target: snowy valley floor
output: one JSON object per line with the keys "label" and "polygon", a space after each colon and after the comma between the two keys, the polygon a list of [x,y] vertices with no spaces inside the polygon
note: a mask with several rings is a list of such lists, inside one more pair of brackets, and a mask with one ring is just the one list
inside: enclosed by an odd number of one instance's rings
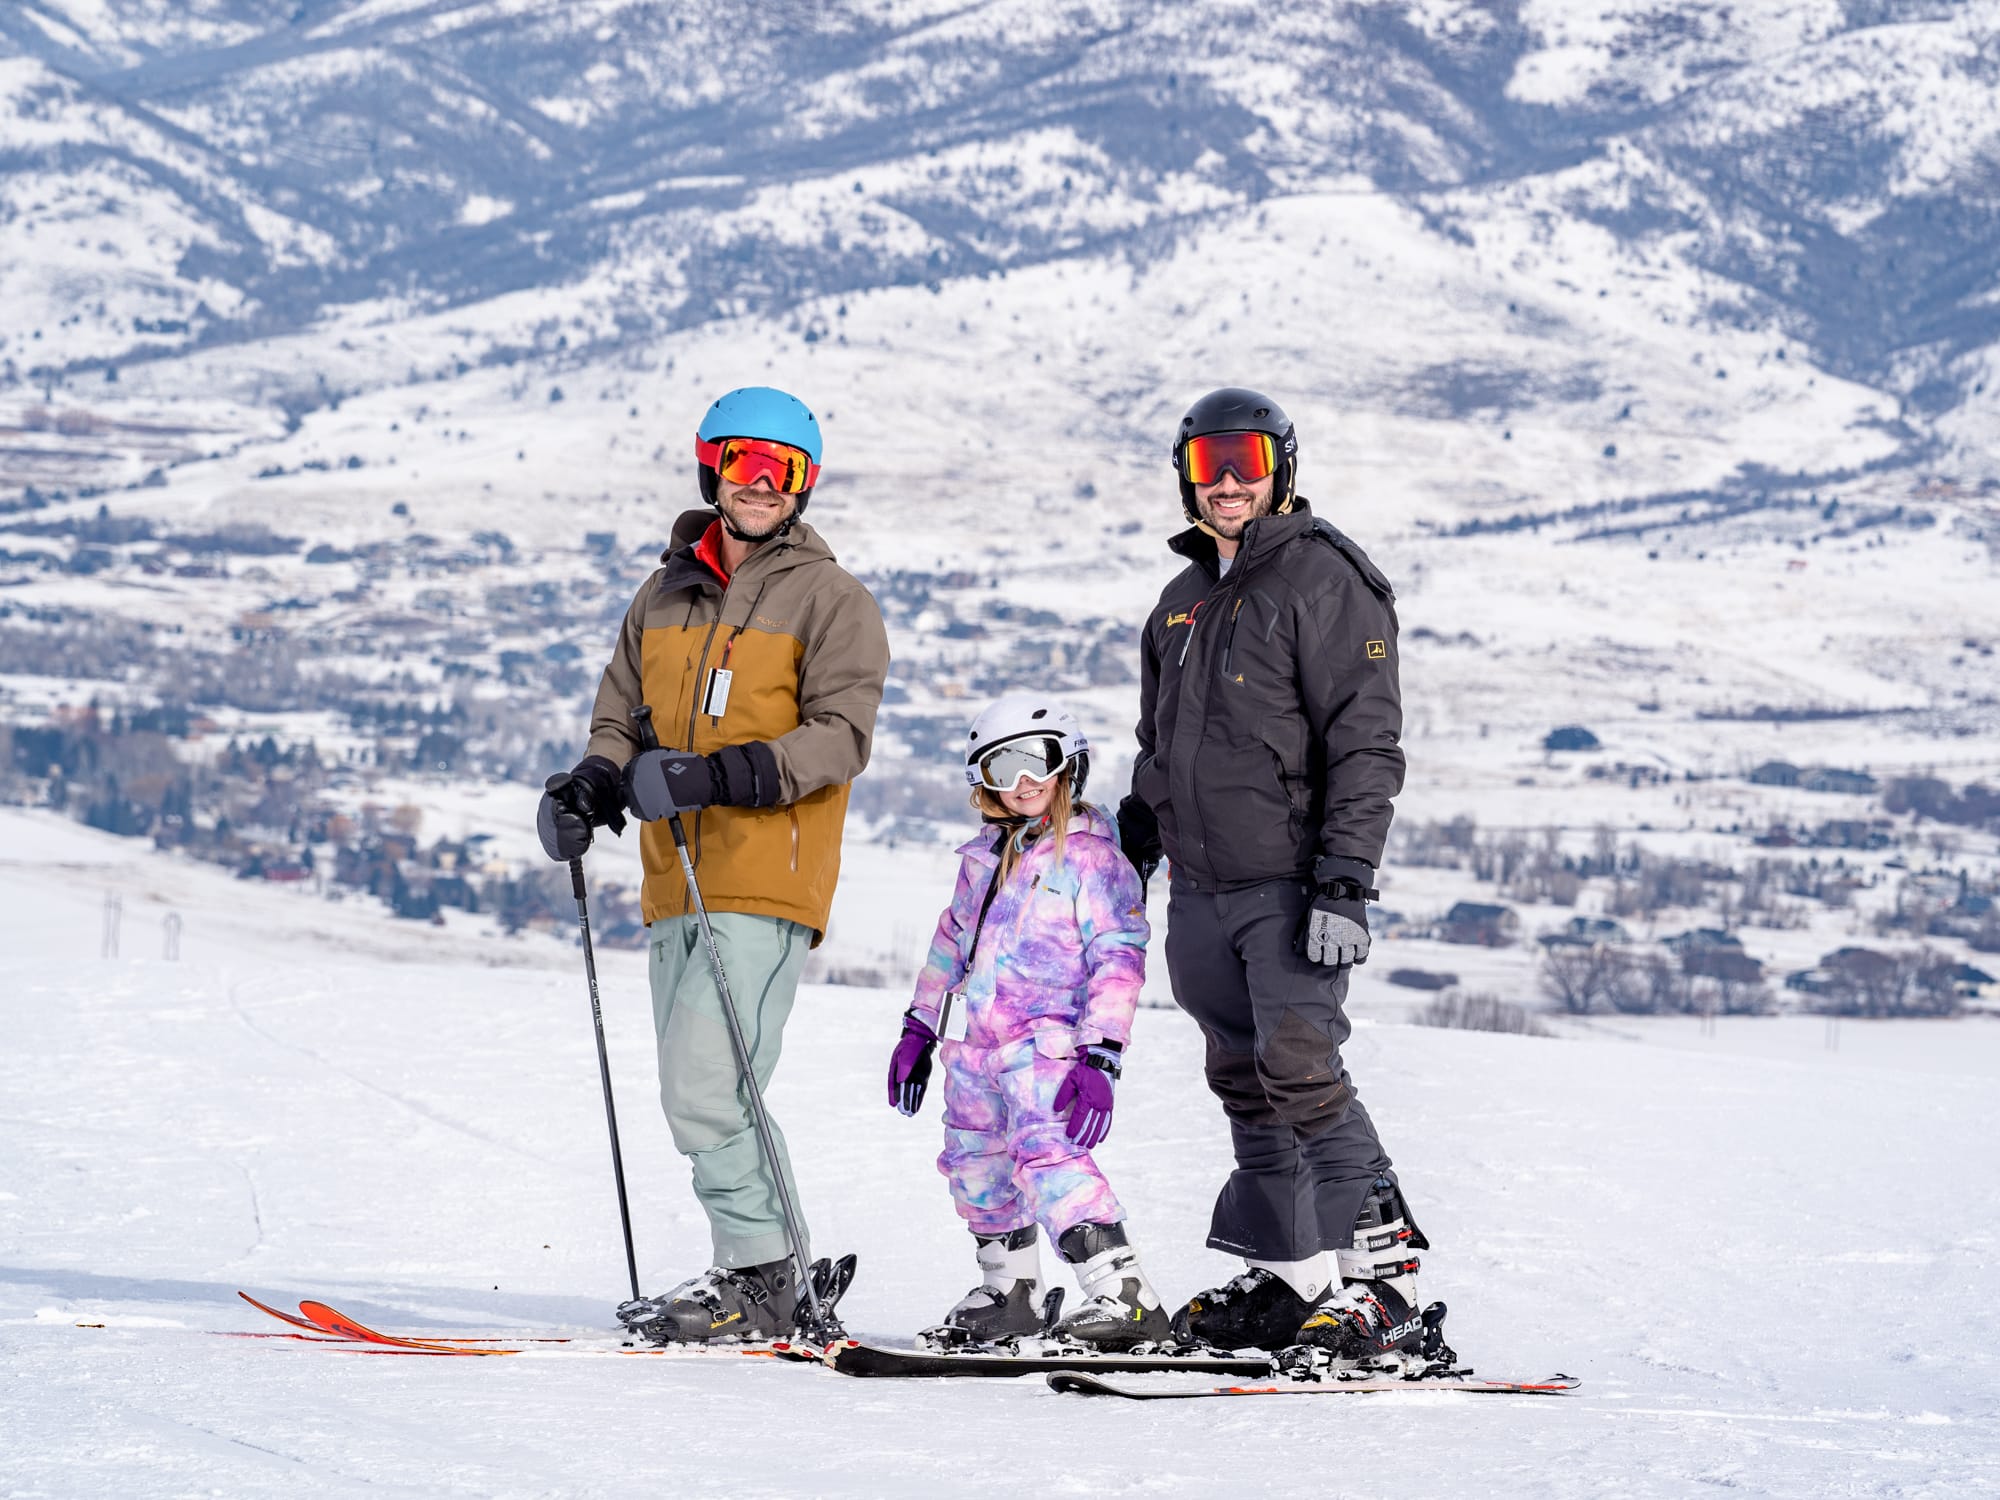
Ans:
{"label": "snowy valley floor", "polygon": [[[1451,1304],[1450,1340],[1482,1374],[1582,1376],[1578,1397],[1507,1402],[1437,1394],[1124,1407],[1055,1396],[1037,1380],[987,1384],[874,1383],[752,1361],[371,1358],[218,1333],[276,1328],[235,1298],[238,1287],[285,1305],[316,1295],[381,1328],[449,1333],[603,1330],[624,1278],[585,994],[577,955],[546,941],[496,945],[246,884],[38,814],[0,813],[0,1496],[718,1496],[1003,1494],[1382,1496],[1976,1495],[2000,1490],[2000,1021],[1843,1026],[1833,1049],[1820,1020],[1606,1023],[1553,1040],[1426,1030],[1363,1013],[1348,1058],[1433,1242],[1424,1287]],[[889,1338],[935,1318],[972,1280],[970,1249],[935,1170],[937,1106],[906,1122],[883,1106],[879,1075],[903,996],[809,987],[771,1101],[796,1150],[818,1250],[861,1253],[849,1327]],[[1180,1298],[1232,1269],[1200,1242],[1226,1153],[1219,1111],[1201,1088],[1199,1037],[1177,1012],[1145,1010],[1104,1161],[1165,1295]],[[656,1107],[642,965],[633,954],[600,954],[642,1276],[654,1290],[706,1263],[707,1237]],[[98,956],[106,891],[124,896],[124,952],[158,954],[162,896],[186,916],[181,959]]]}

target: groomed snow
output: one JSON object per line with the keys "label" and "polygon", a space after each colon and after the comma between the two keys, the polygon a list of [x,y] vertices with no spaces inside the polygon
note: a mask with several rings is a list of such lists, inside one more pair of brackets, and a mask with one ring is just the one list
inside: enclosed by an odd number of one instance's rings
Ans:
{"label": "groomed snow", "polygon": [[[1348,1057],[1433,1241],[1424,1287],[1451,1304],[1451,1340],[1483,1374],[1582,1376],[1575,1399],[1505,1402],[1436,1395],[1124,1407],[1054,1396],[1038,1381],[985,1385],[859,1383],[814,1368],[662,1360],[369,1358],[223,1333],[277,1330],[234,1297],[238,1287],[285,1305],[316,1295],[379,1327],[447,1333],[602,1330],[625,1287],[578,956],[549,941],[499,945],[224,877],[40,814],[0,811],[0,1026],[0,1495],[930,1495],[949,1491],[1092,1495],[1681,1496],[1722,1487],[1746,1494],[1960,1496],[2000,1492],[1996,1339],[2000,1027],[1989,1021],[1841,1026],[1835,1047],[1818,1019],[1608,1024],[1552,1040],[1410,1028],[1364,1000]],[[819,1250],[861,1253],[849,1326],[890,1337],[934,1319],[971,1281],[970,1246],[933,1171],[938,1112],[906,1122],[882,1105],[879,1075],[902,995],[811,986],[802,996],[771,1104],[790,1129]],[[1199,1083],[1200,1039],[1175,1011],[1144,1010],[1105,1163],[1163,1292],[1178,1299],[1232,1268],[1200,1243],[1226,1153],[1219,1114]],[[642,965],[633,954],[599,954],[644,1283],[655,1290],[706,1262],[706,1235],[656,1108]],[[924,853],[901,894],[914,922],[943,898]],[[105,892],[123,898],[122,958],[98,956]],[[179,961],[157,956],[168,906],[185,919]]]}

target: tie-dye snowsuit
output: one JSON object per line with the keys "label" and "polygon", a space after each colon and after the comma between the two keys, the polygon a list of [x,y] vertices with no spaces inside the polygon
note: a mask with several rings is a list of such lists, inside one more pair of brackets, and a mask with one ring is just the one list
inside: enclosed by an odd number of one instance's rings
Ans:
{"label": "tie-dye snowsuit", "polygon": [[949,1181],[959,1213],[976,1235],[996,1235],[1039,1222],[1053,1241],[1076,1224],[1120,1222],[1125,1213],[1089,1153],[1072,1143],[1052,1103],[1079,1046],[1100,1041],[1127,1043],[1142,981],[1149,929],[1139,879],[1119,849],[1113,824],[1096,809],[1084,804],[1071,815],[1062,866],[1054,862],[1052,838],[1042,837],[1024,852],[987,913],[975,954],[966,954],[997,865],[996,832],[989,828],[960,848],[961,866],[952,902],[943,915],[917,986],[913,1010],[934,1025],[945,991],[959,990],[967,1024],[963,1042],[943,1041],[946,1146],[937,1165]]}

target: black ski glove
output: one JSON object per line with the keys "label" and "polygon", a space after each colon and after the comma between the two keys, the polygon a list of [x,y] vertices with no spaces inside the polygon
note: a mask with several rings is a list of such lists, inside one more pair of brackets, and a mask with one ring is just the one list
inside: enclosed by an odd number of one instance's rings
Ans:
{"label": "black ski glove", "polygon": [[1162,856],[1162,846],[1157,817],[1148,803],[1134,793],[1129,793],[1118,805],[1116,822],[1121,850],[1138,873],[1143,889],[1157,869]]}
{"label": "black ski glove", "polygon": [[1379,892],[1372,888],[1374,869],[1357,860],[1327,856],[1316,861],[1314,873],[1319,888],[1300,927],[1300,947],[1309,961],[1336,967],[1364,963],[1371,949],[1365,907],[1366,901],[1378,898]]}
{"label": "black ski glove", "polygon": [[642,821],[654,821],[676,812],[687,812],[714,805],[762,808],[777,805],[781,786],[775,754],[765,741],[728,746],[708,756],[663,749],[644,750],[625,767],[623,783],[625,805]]}
{"label": "black ski glove", "polygon": [[544,851],[552,860],[565,861],[580,857],[591,845],[594,827],[607,826],[620,835],[625,827],[620,774],[617,767],[604,756],[585,756],[571,771],[552,775],[546,782],[537,815],[537,832]]}

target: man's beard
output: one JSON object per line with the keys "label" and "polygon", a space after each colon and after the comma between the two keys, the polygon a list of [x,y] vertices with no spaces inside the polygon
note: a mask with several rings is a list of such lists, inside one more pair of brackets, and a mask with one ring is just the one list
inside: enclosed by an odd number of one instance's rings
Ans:
{"label": "man's beard", "polygon": [[1272,504],[1269,496],[1260,501],[1254,499],[1239,519],[1227,522],[1219,520],[1206,506],[1196,505],[1204,523],[1212,532],[1226,540],[1239,540],[1248,523],[1272,513]]}
{"label": "man's beard", "polygon": [[752,543],[767,541],[780,534],[796,518],[796,510],[783,514],[761,532],[752,531],[741,525],[728,509],[718,507],[726,531],[736,540]]}

